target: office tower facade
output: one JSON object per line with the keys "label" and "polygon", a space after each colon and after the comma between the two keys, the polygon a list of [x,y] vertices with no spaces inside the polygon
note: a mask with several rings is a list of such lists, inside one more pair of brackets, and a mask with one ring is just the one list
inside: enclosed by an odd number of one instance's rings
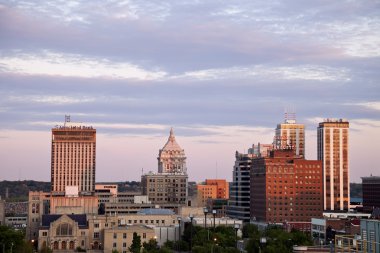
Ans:
{"label": "office tower facade", "polygon": [[275,135],[274,144],[276,149],[285,149],[290,148],[294,149],[297,156],[305,157],[305,128],[304,124],[300,124],[296,123],[295,114],[293,113],[286,113],[284,123],[278,124],[275,131]]}
{"label": "office tower facade", "polygon": [[58,126],[52,129],[51,171],[52,195],[65,195],[68,190],[73,194],[89,194],[94,192],[95,188],[96,147],[96,130],[91,127],[85,126],[79,123],[70,122],[69,116],[66,116],[64,126]]}
{"label": "office tower facade", "polygon": [[307,160],[295,154],[294,150],[289,148],[285,150],[275,150],[271,151],[270,156],[253,159],[250,177],[250,187],[251,219],[254,221],[268,223],[289,223],[294,225],[299,222],[303,222],[310,223],[311,217],[322,217],[323,209],[322,174],[322,162],[318,160]]}
{"label": "office tower facade", "polygon": [[363,209],[366,211],[371,211],[376,208],[380,208],[380,197],[379,199],[380,193],[380,177],[378,176],[372,176],[368,177],[362,177],[362,184],[363,204]]}
{"label": "office tower facade", "polygon": [[187,173],[186,162],[186,158],[184,150],[180,147],[176,141],[173,129],[171,129],[170,134],[168,140],[162,149],[159,150],[158,163],[158,173]]}
{"label": "office tower facade", "polygon": [[156,174],[151,172],[141,176],[142,194],[148,196],[150,202],[154,204],[186,204],[188,193],[187,188],[188,182],[188,178],[187,174],[183,173],[158,173]]}
{"label": "office tower facade", "polygon": [[318,132],[318,153],[318,160],[321,160],[323,164],[323,177],[324,199],[324,210],[348,210],[350,202],[349,167],[349,154],[348,150],[349,132],[349,122],[344,119],[327,119],[323,122],[319,123]]}
{"label": "office tower facade", "polygon": [[227,216],[233,218],[241,220],[245,222],[250,222],[250,171],[252,160],[257,155],[253,154],[246,154],[240,153],[236,150],[235,157],[235,164],[233,168],[233,176],[232,174],[233,181],[230,188],[229,200],[227,210]]}

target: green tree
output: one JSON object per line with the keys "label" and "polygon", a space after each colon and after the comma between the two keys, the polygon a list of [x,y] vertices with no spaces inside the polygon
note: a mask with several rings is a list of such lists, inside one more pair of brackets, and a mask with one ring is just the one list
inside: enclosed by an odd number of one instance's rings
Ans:
{"label": "green tree", "polygon": [[133,235],[132,243],[130,247],[129,246],[129,251],[133,253],[140,253],[141,249],[141,238],[142,237],[138,236],[136,232],[134,232]]}
{"label": "green tree", "polygon": [[156,240],[155,239],[151,239],[147,242],[143,242],[143,246],[144,252],[148,252],[151,253],[149,252],[155,253],[153,252],[158,252],[158,244]]}
{"label": "green tree", "polygon": [[[23,231],[17,230],[15,230],[7,226],[0,226],[0,244],[1,250],[5,249],[5,252],[10,252],[12,249],[12,252],[27,252],[23,250],[28,250],[27,244],[24,240],[25,235],[24,235]],[[30,248],[28,249],[32,251],[32,247],[28,247]]]}

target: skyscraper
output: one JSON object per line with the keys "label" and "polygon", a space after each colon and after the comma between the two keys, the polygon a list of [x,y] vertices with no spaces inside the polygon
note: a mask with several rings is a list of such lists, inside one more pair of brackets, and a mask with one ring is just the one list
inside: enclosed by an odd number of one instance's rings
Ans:
{"label": "skyscraper", "polygon": [[295,150],[295,155],[303,157],[305,156],[305,128],[304,124],[296,124],[295,113],[285,113],[285,118],[284,123],[278,124],[276,129],[275,136],[274,144],[276,149],[284,149],[291,148]]}
{"label": "skyscraper", "polygon": [[96,145],[96,130],[88,126],[84,126],[80,123],[76,123],[70,122],[70,116],[66,116],[64,126],[57,126],[52,129],[51,171],[51,175],[52,193],[55,195],[62,195],[67,194],[69,190],[71,194],[80,193],[85,195],[94,192],[95,186]]}
{"label": "skyscraper", "polygon": [[184,150],[180,147],[176,141],[174,134],[173,129],[170,130],[170,135],[166,143],[163,148],[159,150],[158,163],[158,173],[186,173],[186,158]]}
{"label": "skyscraper", "polygon": [[349,171],[348,164],[348,148],[349,122],[344,119],[327,119],[323,122],[319,123],[318,132],[318,160],[322,160],[323,168],[324,207],[324,210],[348,210],[350,199]]}

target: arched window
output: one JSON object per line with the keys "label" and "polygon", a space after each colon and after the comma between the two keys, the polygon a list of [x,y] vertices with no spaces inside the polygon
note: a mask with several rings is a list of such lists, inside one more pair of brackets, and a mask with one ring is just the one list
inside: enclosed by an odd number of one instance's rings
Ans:
{"label": "arched window", "polygon": [[72,227],[71,225],[67,223],[62,223],[64,224],[60,224],[57,228],[56,231],[56,235],[59,236],[68,236],[72,235]]}
{"label": "arched window", "polygon": [[67,248],[67,242],[66,241],[62,241],[61,245],[61,249],[66,250]]}
{"label": "arched window", "polygon": [[70,241],[69,244],[69,249],[72,250],[74,249],[74,241]]}
{"label": "arched window", "polygon": [[53,249],[58,250],[58,241],[54,241],[53,245]]}

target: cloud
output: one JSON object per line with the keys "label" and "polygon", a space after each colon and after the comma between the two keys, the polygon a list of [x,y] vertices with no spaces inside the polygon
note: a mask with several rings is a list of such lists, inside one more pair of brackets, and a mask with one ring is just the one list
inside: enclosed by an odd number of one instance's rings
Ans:
{"label": "cloud", "polygon": [[74,104],[92,102],[96,101],[95,100],[94,98],[84,97],[77,98],[66,96],[54,96],[34,95],[29,95],[25,96],[10,96],[8,99],[12,102],[19,102],[28,103],[33,102],[37,103],[50,104],[57,105]]}
{"label": "cloud", "polygon": [[175,78],[195,78],[199,80],[209,80],[232,79],[244,79],[271,80],[306,80],[329,81],[349,81],[350,79],[348,69],[342,68],[336,68],[324,66],[306,65],[294,66],[288,67],[284,66],[276,67],[260,65],[255,66],[245,67],[235,67],[220,69],[210,69],[187,72],[182,75],[172,77]]}
{"label": "cloud", "polygon": [[71,54],[59,53],[45,50],[42,52],[37,54],[27,53],[17,53],[12,56],[3,56],[0,60],[0,65],[2,72],[10,72],[22,74],[37,75],[49,75],[64,76],[68,77],[73,76],[87,78],[100,78],[123,79],[149,80],[160,79],[166,76],[166,72],[158,70],[146,70],[136,65],[126,62],[113,62],[107,59],[101,59],[93,57],[87,57],[77,54]]}
{"label": "cloud", "polygon": [[345,105],[350,105],[363,107],[371,110],[380,111],[380,101],[375,101],[371,102],[367,102],[351,103],[345,103]]}

